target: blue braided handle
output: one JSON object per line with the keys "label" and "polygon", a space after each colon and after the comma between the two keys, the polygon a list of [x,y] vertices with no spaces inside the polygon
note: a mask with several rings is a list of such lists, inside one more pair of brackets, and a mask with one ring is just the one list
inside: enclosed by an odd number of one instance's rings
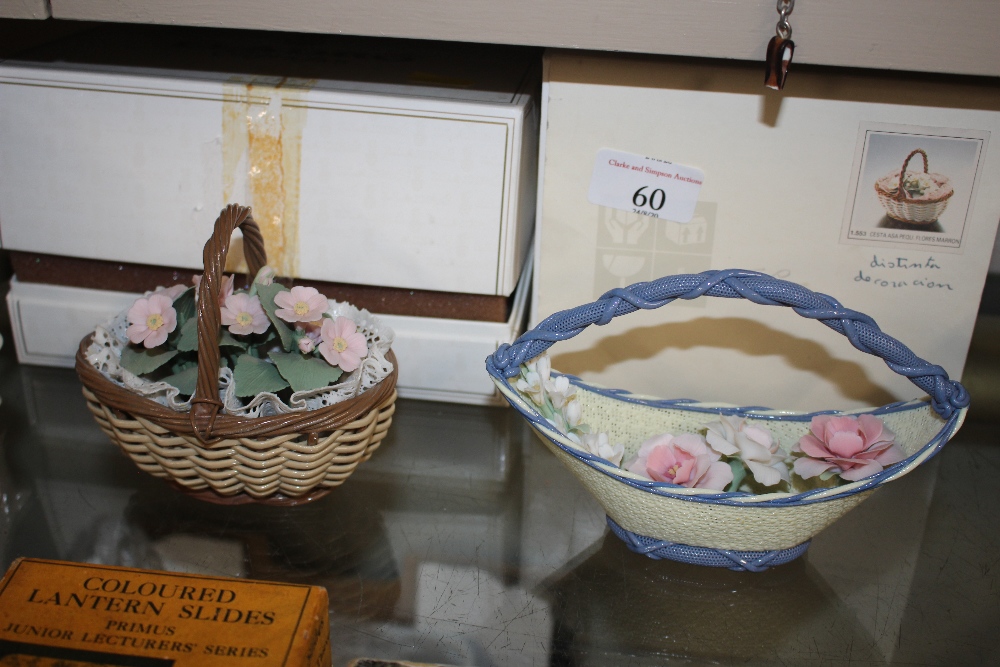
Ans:
{"label": "blue braided handle", "polygon": [[743,298],[761,305],[790,307],[801,316],[817,320],[848,338],[857,349],[882,358],[891,370],[907,378],[931,397],[932,407],[946,420],[956,411],[969,405],[969,394],[959,382],[951,380],[943,368],[926,362],[897,340],[883,333],[871,317],[845,307],[833,297],[811,291],[797,284],[752,271],[730,269],[665,277],[609,291],[595,302],[553,314],[510,344],[503,344],[487,360],[487,370],[497,379],[517,376],[521,364],[543,353],[555,342],[574,337],[591,324],[604,325],[616,317],[643,309],[659,308],[679,298],[689,300],[705,295],[726,298]]}

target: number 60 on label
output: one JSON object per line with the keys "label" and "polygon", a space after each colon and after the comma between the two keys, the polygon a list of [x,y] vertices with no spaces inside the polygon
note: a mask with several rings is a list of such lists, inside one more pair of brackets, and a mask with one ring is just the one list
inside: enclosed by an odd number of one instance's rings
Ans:
{"label": "number 60 on label", "polygon": [[632,201],[635,206],[641,208],[647,206],[654,211],[661,211],[666,200],[666,193],[661,189],[657,188],[648,193],[648,197],[644,192],[651,186],[642,186],[633,194]]}

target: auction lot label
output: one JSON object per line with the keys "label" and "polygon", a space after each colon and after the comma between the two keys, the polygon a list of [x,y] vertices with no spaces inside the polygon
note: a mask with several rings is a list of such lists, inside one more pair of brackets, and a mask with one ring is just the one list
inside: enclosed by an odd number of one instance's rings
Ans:
{"label": "auction lot label", "polygon": [[657,159],[611,149],[601,149],[597,156],[588,193],[588,202],[651,217],[686,223],[692,221],[705,175],[700,169]]}

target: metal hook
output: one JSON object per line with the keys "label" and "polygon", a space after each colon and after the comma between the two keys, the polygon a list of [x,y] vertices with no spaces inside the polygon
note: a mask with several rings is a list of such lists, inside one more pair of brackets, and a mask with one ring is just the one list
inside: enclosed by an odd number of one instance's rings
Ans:
{"label": "metal hook", "polygon": [[766,53],[765,86],[775,90],[782,90],[785,84],[788,68],[793,57],[795,45],[791,39],[792,29],[788,19],[794,8],[794,0],[777,0],[776,8],[779,14],[779,19],[776,25],[776,35],[769,42]]}

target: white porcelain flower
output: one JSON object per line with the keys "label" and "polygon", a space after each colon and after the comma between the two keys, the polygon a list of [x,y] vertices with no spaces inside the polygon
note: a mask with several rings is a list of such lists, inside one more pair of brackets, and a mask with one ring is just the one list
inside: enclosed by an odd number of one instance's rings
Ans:
{"label": "white porcelain flower", "polygon": [[576,387],[571,384],[566,376],[560,376],[552,380],[544,381],[544,386],[553,406],[557,409],[561,409],[568,404],[574,401],[576,397]]}
{"label": "white porcelain flower", "polygon": [[521,365],[521,375],[515,383],[515,387],[538,407],[539,411],[557,430],[578,441],[578,436],[589,432],[589,428],[582,422],[582,407],[577,399],[577,391],[566,376],[552,377],[550,360],[547,355],[541,355],[529,363]]}
{"label": "white porcelain flower", "polygon": [[531,362],[523,365],[521,375],[515,383],[516,388],[531,399],[537,406],[542,407],[545,403],[546,386],[550,380],[551,367],[548,355],[542,355]]}
{"label": "white porcelain flower", "polygon": [[767,428],[750,424],[743,418],[720,415],[720,420],[707,424],[706,440],[710,447],[720,454],[741,459],[757,482],[765,486],[773,486],[782,481],[789,481],[787,455],[779,446],[773,435]]}
{"label": "white porcelain flower", "polygon": [[921,172],[915,173],[911,173],[907,172],[904,182],[904,187],[907,192],[913,195],[922,195],[932,188],[936,187],[936,185],[930,176],[926,173]]}
{"label": "white porcelain flower", "polygon": [[[577,400],[570,400],[563,405],[560,411],[566,427],[567,431],[577,430],[581,427],[582,413],[582,408]],[[574,395],[571,399],[575,399]]]}
{"label": "white porcelain flower", "polygon": [[581,446],[590,453],[608,461],[616,466],[620,466],[624,453],[624,447],[621,443],[611,445],[608,434],[603,432],[597,434],[589,433],[582,434],[579,439]]}

